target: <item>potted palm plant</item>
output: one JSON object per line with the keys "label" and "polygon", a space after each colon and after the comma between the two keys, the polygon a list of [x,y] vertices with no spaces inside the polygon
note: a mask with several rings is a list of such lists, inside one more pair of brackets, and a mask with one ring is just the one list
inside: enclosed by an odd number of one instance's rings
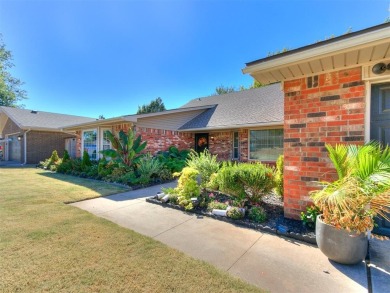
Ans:
{"label": "potted palm plant", "polygon": [[334,147],[326,145],[331,160],[337,172],[338,179],[333,182],[322,182],[322,189],[311,192],[311,196],[315,205],[319,207],[322,212],[318,217],[316,223],[316,240],[321,251],[330,259],[343,264],[354,264],[362,261],[367,253],[368,242],[367,233],[374,228],[374,217],[378,215],[387,219],[387,215],[390,211],[390,148],[373,142],[361,146],[351,145],[338,145]]}

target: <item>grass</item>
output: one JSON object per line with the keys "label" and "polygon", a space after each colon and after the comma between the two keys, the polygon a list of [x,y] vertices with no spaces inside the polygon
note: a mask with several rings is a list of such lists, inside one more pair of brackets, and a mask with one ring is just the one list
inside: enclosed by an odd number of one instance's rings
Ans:
{"label": "grass", "polygon": [[220,292],[259,292],[260,290],[204,262],[196,260],[161,243],[64,203],[116,193],[124,191],[123,187],[90,180],[77,178],[30,168],[0,168],[0,292]]}

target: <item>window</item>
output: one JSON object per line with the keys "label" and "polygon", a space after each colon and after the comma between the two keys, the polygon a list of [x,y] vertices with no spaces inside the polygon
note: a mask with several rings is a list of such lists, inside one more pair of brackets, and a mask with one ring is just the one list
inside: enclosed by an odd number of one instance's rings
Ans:
{"label": "window", "polygon": [[283,154],[283,129],[268,129],[264,130],[250,130],[250,140],[249,159],[257,160],[262,161],[276,161],[279,155]]}
{"label": "window", "polygon": [[103,129],[102,132],[102,146],[101,150],[105,150],[110,149],[112,148],[110,140],[108,138],[108,134],[109,130],[107,129]]}
{"label": "window", "polygon": [[86,130],[88,131],[83,131],[83,150],[87,152],[92,160],[96,160],[97,158],[97,131],[95,130]]}
{"label": "window", "polygon": [[239,159],[239,133],[237,132],[233,132],[233,152],[232,159],[237,160]]}

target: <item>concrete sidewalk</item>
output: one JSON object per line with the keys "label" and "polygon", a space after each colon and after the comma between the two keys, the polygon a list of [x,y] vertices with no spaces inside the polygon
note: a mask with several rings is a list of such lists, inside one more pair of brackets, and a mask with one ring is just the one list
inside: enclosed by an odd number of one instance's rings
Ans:
{"label": "concrete sidewalk", "polygon": [[[314,246],[294,240],[239,227],[234,225],[209,218],[168,208],[145,202],[145,198],[154,195],[162,186],[156,186],[148,188],[71,204],[80,208],[125,227],[151,237],[196,258],[206,261],[261,288],[274,292],[368,292],[368,287],[366,267],[364,263],[352,266],[344,266],[330,261]],[[384,288],[388,288],[386,281],[388,276],[378,269],[374,271],[384,279],[377,283],[373,280],[375,292],[379,293]],[[174,186],[174,182],[163,187]],[[380,255],[383,248],[378,250]]]}

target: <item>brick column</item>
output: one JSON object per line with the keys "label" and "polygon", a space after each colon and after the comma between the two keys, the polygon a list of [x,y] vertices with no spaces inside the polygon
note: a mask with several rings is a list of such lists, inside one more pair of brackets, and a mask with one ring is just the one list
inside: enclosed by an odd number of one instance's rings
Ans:
{"label": "brick column", "polygon": [[285,121],[284,126],[284,158],[285,162],[284,179],[284,211],[286,217],[298,219],[300,213],[310,202],[308,192],[317,188],[317,181],[334,179],[336,174],[328,158],[325,144],[349,143],[360,144],[364,143],[365,86],[361,78],[361,67],[345,70],[284,82],[284,91],[285,95],[284,106]]}

